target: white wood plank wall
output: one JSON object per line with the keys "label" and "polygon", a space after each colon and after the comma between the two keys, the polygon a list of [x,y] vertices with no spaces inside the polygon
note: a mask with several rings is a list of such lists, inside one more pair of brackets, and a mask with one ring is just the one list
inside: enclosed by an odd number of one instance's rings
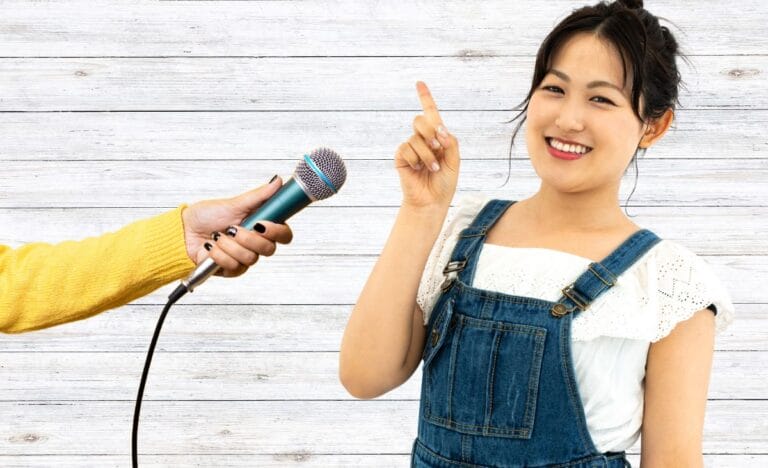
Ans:
{"label": "white wood plank wall", "polygon": [[[406,466],[417,423],[419,372],[401,388],[376,401],[355,401],[336,380],[339,342],[349,312],[390,229],[401,195],[391,160],[395,147],[409,135],[412,116],[419,110],[413,84],[418,78],[429,82],[449,128],[461,138],[464,162],[459,192],[484,191],[494,196],[521,199],[537,189],[537,179],[527,160],[521,135],[510,165],[507,154],[513,109],[526,94],[537,46],[554,24],[581,1],[210,1],[0,1],[0,243],[17,246],[33,240],[56,241],[95,235],[186,202],[235,194],[267,181],[275,172],[288,175],[302,153],[322,145],[333,147],[348,161],[349,183],[338,196],[312,207],[292,221],[296,241],[237,280],[213,280],[173,309],[161,336],[147,388],[140,435],[142,466]],[[768,119],[768,5],[762,0],[647,0],[649,10],[669,19],[693,65],[681,69],[687,86],[674,130],[640,162],[639,182],[628,209],[636,222],[703,255],[731,290],[737,310],[737,322],[718,339],[705,428],[704,450],[707,467],[768,467],[768,346],[767,231]],[[132,304],[88,320],[30,334],[0,337],[0,467],[129,466],[131,417],[145,352],[169,286]],[[635,180],[631,169],[622,184],[622,202],[628,197]],[[639,445],[631,452],[637,466]]]}

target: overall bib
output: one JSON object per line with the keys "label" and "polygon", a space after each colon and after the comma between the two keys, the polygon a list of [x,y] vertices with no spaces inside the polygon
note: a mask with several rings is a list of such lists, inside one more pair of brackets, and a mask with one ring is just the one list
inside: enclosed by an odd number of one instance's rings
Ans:
{"label": "overall bib", "polygon": [[600,453],[591,439],[574,372],[571,350],[571,327],[573,318],[599,296],[613,286],[620,275],[661,239],[645,228],[633,234],[601,262],[593,262],[574,283],[563,288],[563,296],[556,302],[480,289],[472,287],[477,261],[488,231],[514,201],[492,200],[483,207],[470,226],[462,231],[444,273],[446,277],[428,324],[424,353],[418,436],[413,445],[412,467],[598,467],[615,468],[628,466],[624,452]]}

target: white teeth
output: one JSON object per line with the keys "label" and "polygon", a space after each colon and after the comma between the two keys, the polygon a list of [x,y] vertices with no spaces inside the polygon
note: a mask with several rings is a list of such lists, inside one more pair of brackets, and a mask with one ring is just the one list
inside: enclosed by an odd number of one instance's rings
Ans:
{"label": "white teeth", "polygon": [[587,152],[590,148],[580,145],[569,144],[565,144],[553,138],[549,138],[550,145],[557,149],[561,151],[578,154],[583,154]]}

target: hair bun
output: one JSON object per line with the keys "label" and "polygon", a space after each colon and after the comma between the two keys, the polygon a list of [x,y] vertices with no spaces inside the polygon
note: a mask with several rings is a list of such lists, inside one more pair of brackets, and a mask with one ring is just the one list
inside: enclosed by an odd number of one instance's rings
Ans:
{"label": "hair bun", "polygon": [[642,9],[643,7],[643,0],[618,0],[618,4],[619,3],[630,9]]}

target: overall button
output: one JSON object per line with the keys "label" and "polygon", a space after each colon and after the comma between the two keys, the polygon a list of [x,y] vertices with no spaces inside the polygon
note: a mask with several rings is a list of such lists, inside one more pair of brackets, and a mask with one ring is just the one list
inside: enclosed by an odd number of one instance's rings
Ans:
{"label": "overall button", "polygon": [[440,337],[440,333],[435,329],[433,329],[431,335],[431,343],[433,347],[436,346],[437,342],[438,342]]}
{"label": "overall button", "polygon": [[565,305],[561,303],[556,303],[551,309],[551,314],[556,317],[561,317],[567,314],[568,310]]}

